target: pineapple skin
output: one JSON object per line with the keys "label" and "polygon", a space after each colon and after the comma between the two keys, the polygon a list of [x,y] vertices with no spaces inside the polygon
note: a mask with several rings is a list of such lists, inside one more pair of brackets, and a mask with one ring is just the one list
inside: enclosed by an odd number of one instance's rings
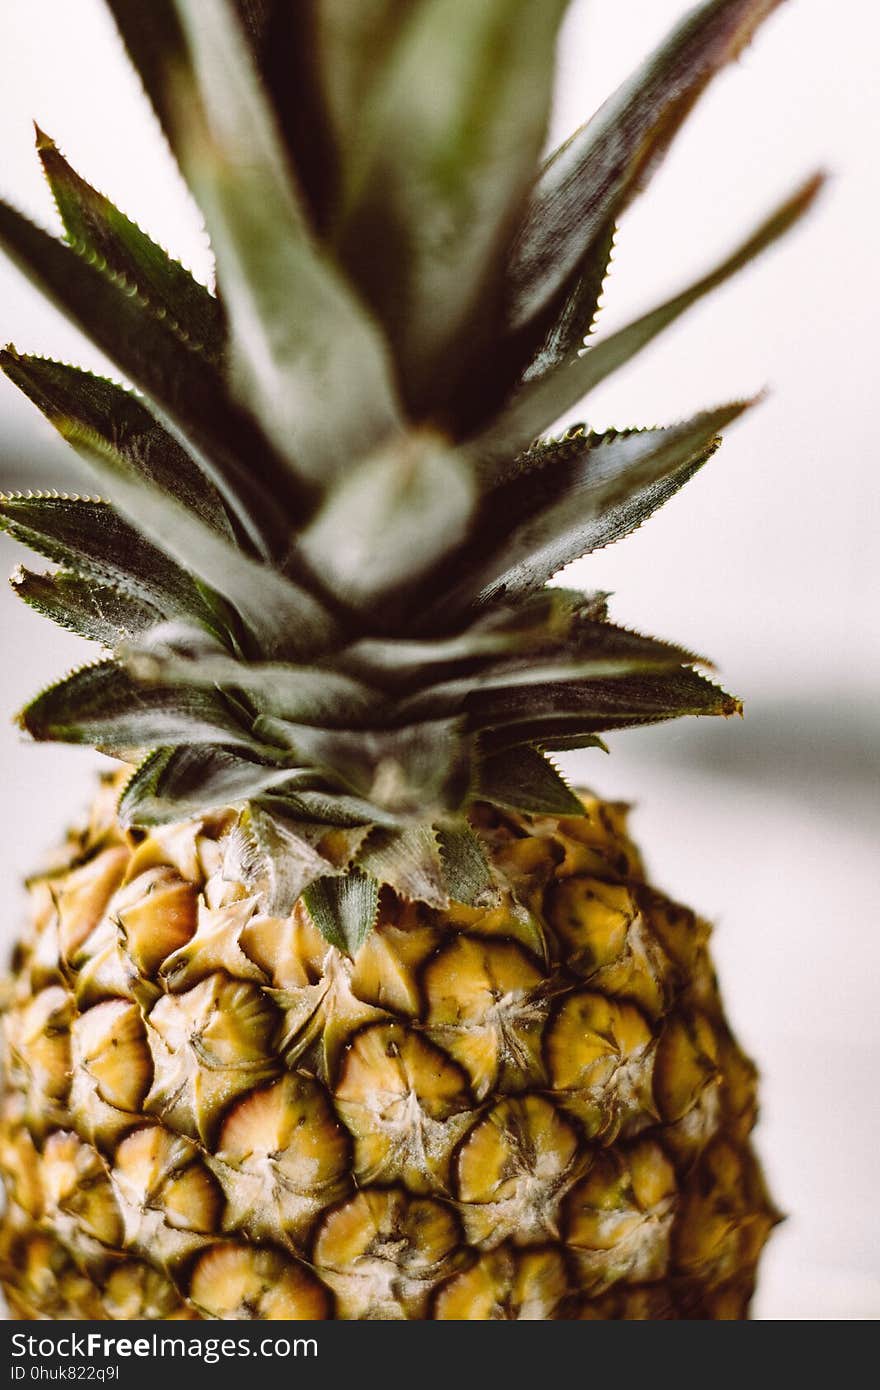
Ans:
{"label": "pineapple skin", "polygon": [[759,1255],[776,1218],[748,1137],[755,1121],[756,1075],[728,1029],[709,957],[707,924],[651,888],[625,826],[625,807],[584,796],[584,818],[528,817],[477,806],[472,818],[505,888],[500,907],[436,912],[383,893],[378,927],[353,961],[326,944],[299,903],[290,920],[269,919],[224,868],[234,861],[233,812],[128,836],[114,819],[118,784],[105,782],[84,832],[72,834],[50,870],[30,882],[33,916],[5,989],[0,1167],[8,1196],[0,1238],[0,1281],[16,1318],[438,1319],[739,1319],[747,1316]]}

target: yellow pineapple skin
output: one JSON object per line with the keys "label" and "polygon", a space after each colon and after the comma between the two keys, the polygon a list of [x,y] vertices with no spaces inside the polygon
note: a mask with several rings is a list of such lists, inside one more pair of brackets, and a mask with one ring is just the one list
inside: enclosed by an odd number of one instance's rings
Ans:
{"label": "yellow pineapple skin", "polygon": [[106,782],[84,831],[73,835],[48,871],[31,882],[32,918],[6,986],[2,1026],[4,1062],[0,1165],[7,1196],[0,1240],[0,1281],[17,1318],[432,1319],[739,1319],[747,1316],[760,1252],[776,1219],[749,1138],[755,1117],[755,1072],[727,1027],[711,963],[706,923],[651,888],[625,826],[625,807],[585,796],[583,818],[526,817],[478,806],[472,816],[503,889],[500,907],[433,910],[382,893],[379,926],[353,961],[323,941],[300,903],[287,921],[269,917],[233,876],[234,811],[133,836],[122,832],[113,814],[117,787]]}

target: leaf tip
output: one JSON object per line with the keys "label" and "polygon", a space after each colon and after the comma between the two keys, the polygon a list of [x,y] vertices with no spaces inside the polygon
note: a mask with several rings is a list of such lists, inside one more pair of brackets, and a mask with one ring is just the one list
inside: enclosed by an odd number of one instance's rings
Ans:
{"label": "leaf tip", "polygon": [[805,180],[796,196],[803,205],[805,210],[809,208],[823,192],[833,180],[833,172],[829,169],[819,167]]}
{"label": "leaf tip", "polygon": [[38,734],[33,727],[30,717],[30,705],[26,705],[14,714],[12,722],[20,731],[29,735],[34,739],[38,738]]}
{"label": "leaf tip", "polygon": [[57,147],[55,142],[39,125],[36,120],[32,120],[35,138],[35,147],[38,153],[57,151]]}
{"label": "leaf tip", "polygon": [[712,442],[712,452],[716,451],[722,441],[724,431],[748,412],[753,409],[763,404],[770,394],[770,387],[764,386],[752,394],[730,402],[717,410],[716,415],[718,423],[718,431]]}

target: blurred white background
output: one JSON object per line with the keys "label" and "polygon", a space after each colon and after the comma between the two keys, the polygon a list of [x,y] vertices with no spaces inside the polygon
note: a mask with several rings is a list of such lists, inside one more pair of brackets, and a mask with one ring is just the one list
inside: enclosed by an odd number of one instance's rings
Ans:
{"label": "blurred white background", "polygon": [[[732,1020],[764,1072],[760,1145],[778,1202],[790,1214],[765,1259],[756,1315],[765,1318],[871,1318],[880,1316],[880,1219],[873,1162],[880,1143],[880,965],[876,690],[880,664],[876,338],[880,117],[876,77],[880,8],[864,0],[791,0],[734,69],[717,81],[621,234],[602,325],[613,327],[712,262],[809,170],[822,163],[835,177],[822,205],[790,241],[694,313],[590,402],[594,425],[667,422],[703,405],[771,386],[770,399],[732,433],[720,455],[649,526],[616,548],[573,567],[566,580],[613,591],[617,620],[679,641],[718,660],[725,683],[747,701],[745,722],[697,721],[614,737],[611,757],[573,756],[569,771],[601,792],[636,802],[634,825],[658,882],[717,921],[716,952]],[[199,219],[172,166],[100,0],[5,0],[0,9],[0,190],[44,225],[56,224],[32,147],[32,116],[56,139],[77,168],[205,279],[211,265]],[[19,911],[18,882],[88,799],[98,757],[84,750],[26,747],[5,721],[0,732],[4,787],[0,882],[10,936]],[[574,0],[563,40],[554,136],[561,139],[590,112],[682,12],[684,0]],[[9,711],[89,649],[32,615],[4,593],[0,704]],[[0,379],[0,486],[72,486],[76,475],[66,449],[26,401]],[[0,335],[18,346],[106,371],[108,365],[8,267],[0,264]],[[17,549],[4,540],[1,557],[11,570]]]}

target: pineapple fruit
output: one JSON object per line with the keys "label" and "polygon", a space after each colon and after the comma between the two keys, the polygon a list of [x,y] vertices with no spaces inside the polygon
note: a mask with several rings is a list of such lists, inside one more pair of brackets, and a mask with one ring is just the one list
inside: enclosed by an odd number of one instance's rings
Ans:
{"label": "pineapple fruit", "polygon": [[563,0],[153,0],[107,0],[170,146],[204,213],[217,260],[217,294],[208,291],[76,172],[43,131],[36,142],[66,233],[56,240],[0,204],[0,244],[116,364],[135,391],[51,360],[3,350],[2,367],[90,465],[100,497],[21,493],[0,502],[2,526],[56,566],[49,574],[17,569],[13,587],[34,608],[101,646],[101,655],[36,697],[19,716],[32,737],[91,744],[115,759],[87,820],[30,883],[32,915],[4,992],[0,1166],[6,1187],[0,1277],[14,1315],[24,1318],[471,1319],[744,1318],[774,1213],[749,1138],[755,1115],[755,1072],[729,1031],[710,962],[707,924],[651,887],[626,828],[626,808],[572,792],[548,753],[599,745],[601,732],[688,715],[734,714],[739,704],[699,673],[694,653],[610,623],[605,599],[548,583],[568,562],[629,533],[695,473],[748,402],[735,402],[666,428],[546,435],[552,423],[697,300],[785,232],[811,204],[820,180],[809,180],[715,271],[616,333],[592,335],[617,223],[714,73],[739,53],[779,0],[708,0],[690,13],[637,73],[562,148],[541,164]]}

